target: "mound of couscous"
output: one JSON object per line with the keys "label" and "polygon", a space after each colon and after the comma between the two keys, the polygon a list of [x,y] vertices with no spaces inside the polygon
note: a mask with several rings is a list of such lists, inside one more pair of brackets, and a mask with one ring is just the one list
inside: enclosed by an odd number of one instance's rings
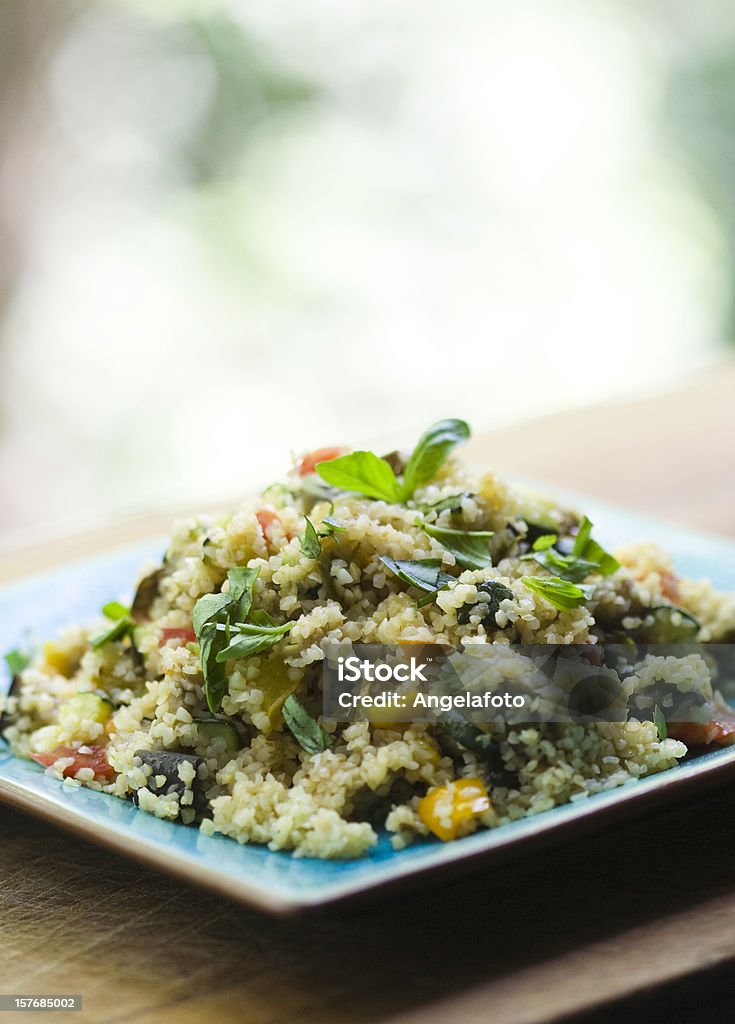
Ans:
{"label": "mound of couscous", "polygon": [[[197,518],[177,523],[161,564],[145,568],[129,606],[113,601],[103,609],[106,623],[72,627],[42,646],[25,666],[17,651],[9,659],[16,672],[0,726],[16,753],[33,758],[55,776],[131,800],[150,813],[234,838],[319,858],[360,856],[388,829],[397,848],[429,834],[446,841],[544,810],[676,765],[691,745],[735,739],[728,709],[712,686],[711,665],[697,652],[683,657],[647,655],[627,678],[628,720],[615,722],[467,721],[466,743],[439,721],[397,723],[374,718],[339,724],[322,715],[322,666],[325,644],[437,644],[459,649],[471,644],[584,644],[631,641],[725,643],[735,640],[735,597],[718,594],[706,583],[678,579],[667,554],[648,544],[609,553],[593,538],[592,525],[581,513],[508,486],[493,473],[464,467],[453,450],[470,432],[460,419],[431,426],[412,453],[372,454],[327,448],[304,456],[285,479],[227,516]],[[645,699],[660,686],[697,693],[698,721],[666,724],[666,708]]]}

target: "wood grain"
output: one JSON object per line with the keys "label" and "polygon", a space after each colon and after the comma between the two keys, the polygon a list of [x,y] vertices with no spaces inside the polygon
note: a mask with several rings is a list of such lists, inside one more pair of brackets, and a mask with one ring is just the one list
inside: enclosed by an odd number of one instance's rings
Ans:
{"label": "wood grain", "polygon": [[[273,920],[160,875],[4,807],[0,812],[0,992],[82,992],[86,1009],[65,1019],[103,1024],[205,1023],[272,1024],[297,1020],[302,1024],[443,1024],[448,1021],[541,1024],[683,974],[735,958],[735,818],[730,791],[719,790],[606,832],[497,869],[358,909],[328,911],[300,920]],[[547,479],[673,519],[735,533],[735,439],[731,406],[735,367],[727,366],[675,395],[618,408],[593,409],[476,439],[473,456],[533,477]],[[14,575],[20,563],[42,565],[75,554],[75,546],[56,543],[0,559],[0,578]],[[116,541],[144,535],[140,519],[133,530],[117,526]],[[26,1013],[3,1018],[48,1024],[50,1015]],[[86,551],[111,540],[109,532],[86,540]]]}

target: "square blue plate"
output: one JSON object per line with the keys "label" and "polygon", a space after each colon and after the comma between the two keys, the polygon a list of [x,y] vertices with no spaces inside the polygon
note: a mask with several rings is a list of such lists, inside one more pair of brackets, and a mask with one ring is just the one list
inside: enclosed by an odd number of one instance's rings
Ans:
{"label": "square blue plate", "polygon": [[[91,790],[70,788],[44,774],[39,765],[14,757],[0,740],[0,799],[158,868],[267,911],[285,914],[362,895],[391,884],[418,884],[438,872],[458,872],[511,855],[517,856],[547,842],[599,827],[641,808],[735,775],[735,748],[719,750],[691,759],[667,772],[489,831],[480,832],[451,844],[425,840],[399,852],[393,850],[386,835],[368,855],[356,861],[324,861],[297,858],[259,846],[241,846],[224,836],[205,837],[196,829],[160,820],[126,802]],[[142,562],[160,556],[165,545],[163,541],[120,550],[0,588],[0,652],[51,636],[64,624],[94,620],[105,602],[127,592]],[[608,546],[635,540],[653,540],[674,554],[678,572],[683,576],[708,577],[722,590],[735,590],[735,543],[652,520],[575,496],[564,495],[574,506],[583,508],[596,524],[596,533]],[[0,679],[3,688],[9,684],[7,671]]]}

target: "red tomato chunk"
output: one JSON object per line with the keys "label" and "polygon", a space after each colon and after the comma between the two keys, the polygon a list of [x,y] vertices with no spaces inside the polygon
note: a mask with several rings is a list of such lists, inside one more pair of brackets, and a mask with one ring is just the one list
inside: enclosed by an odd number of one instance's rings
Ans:
{"label": "red tomato chunk", "polygon": [[316,465],[320,462],[330,461],[345,454],[347,450],[344,446],[332,446],[317,449],[303,456],[297,465],[297,471],[299,475],[305,476],[315,472]]}
{"label": "red tomato chunk", "polygon": [[181,641],[180,646],[190,642],[196,641],[196,634],[193,628],[189,627],[165,627],[161,629],[161,635],[158,646],[162,646],[170,640],[176,639]]}
{"label": "red tomato chunk", "polygon": [[735,743],[735,720],[726,719],[722,718],[713,720],[707,723],[687,722],[670,723],[668,730],[668,735],[683,742],[689,746],[708,745],[714,743],[722,745],[729,745]]}
{"label": "red tomato chunk", "polygon": [[73,763],[64,768],[63,773],[64,777],[73,777],[78,770],[84,768],[91,768],[97,776],[111,778],[115,773],[108,761],[105,749],[98,746],[88,746],[89,753],[83,753],[73,748],[62,745],[49,752],[31,754],[30,757],[38,763],[46,767],[53,765],[56,761],[62,758],[74,758]]}

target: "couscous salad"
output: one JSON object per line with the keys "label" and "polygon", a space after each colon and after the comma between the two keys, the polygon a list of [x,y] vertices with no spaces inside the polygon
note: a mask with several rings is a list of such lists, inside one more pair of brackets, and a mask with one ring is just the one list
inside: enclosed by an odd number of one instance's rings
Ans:
{"label": "couscous salad", "polygon": [[[449,842],[479,828],[491,828],[677,765],[691,747],[735,741],[735,718],[718,692],[720,683],[699,646],[735,641],[735,596],[716,593],[707,582],[678,578],[667,554],[647,542],[608,552],[583,513],[506,484],[494,472],[463,465],[455,449],[470,436],[466,422],[449,418],[429,427],[412,451],[379,455],[338,447],[321,449],[299,457],[289,473],[229,515],[196,517],[176,524],[161,564],[144,568],[130,601],[112,593],[98,623],[71,626],[33,652],[8,652],[13,683],[1,706],[0,730],[17,754],[30,758],[70,786],[88,786],[133,802],[153,815],[304,857],[360,857],[386,829],[397,849],[422,836]],[[427,644],[462,650],[471,645],[553,644],[595,647],[609,643],[697,644],[698,651],[681,656],[647,653],[625,676],[628,715],[621,721],[510,721],[505,718],[395,722],[376,712],[342,724],[323,715],[322,672],[325,644]],[[676,693],[691,695],[698,711],[691,721],[667,721],[667,700]]]}

